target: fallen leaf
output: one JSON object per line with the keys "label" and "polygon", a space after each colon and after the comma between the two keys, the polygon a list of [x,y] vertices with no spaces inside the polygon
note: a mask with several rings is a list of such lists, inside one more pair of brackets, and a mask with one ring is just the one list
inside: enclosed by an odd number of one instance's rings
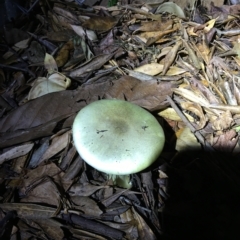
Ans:
{"label": "fallen leaf", "polygon": [[118,20],[114,19],[116,18],[105,16],[106,17],[100,16],[91,16],[89,19],[84,22],[82,26],[85,28],[98,31],[107,31],[111,29],[115,26],[118,21]]}
{"label": "fallen leaf", "polygon": [[180,40],[178,41],[177,41],[175,45],[173,47],[165,57],[164,62],[164,66],[162,71],[162,75],[165,75],[168,70],[169,69],[171,65],[174,61],[177,55],[178,50],[180,47],[182,43]]}
{"label": "fallen leaf", "polygon": [[1,164],[6,161],[16,158],[17,158],[26,154],[31,151],[34,145],[34,143],[28,143],[30,144],[25,144],[11,148],[11,149],[5,152],[0,155],[0,164]]}
{"label": "fallen leaf", "polygon": [[78,183],[75,183],[69,190],[69,194],[72,196],[80,196],[87,197],[91,195],[95,192],[101,189],[105,188],[109,188],[109,186],[98,186],[91,184],[87,182],[86,182],[82,184]]}
{"label": "fallen leaf", "polygon": [[[52,162],[48,163],[50,164],[41,165],[34,169],[30,169],[26,170],[26,172],[19,187],[19,193],[22,197],[26,196],[31,195],[31,190],[38,186],[39,185],[45,182],[53,181],[53,183],[57,183],[60,184],[61,182],[61,178],[62,178],[64,174],[61,169]],[[51,189],[54,189],[54,193],[48,192],[50,193],[46,196],[42,196],[44,200],[45,199],[49,198],[51,194],[55,197],[60,194],[56,185],[54,187],[54,184],[49,185]],[[38,194],[37,191],[33,194]],[[42,191],[46,191],[43,188]],[[37,202],[37,198],[35,198],[36,200]]]}
{"label": "fallen leaf", "polygon": [[172,19],[168,19],[167,21],[160,20],[149,22],[143,22],[142,25],[134,32],[139,31],[148,31],[146,32],[161,31],[167,30],[171,28],[172,28],[173,22],[173,20]]}
{"label": "fallen leaf", "polygon": [[229,110],[225,110],[227,111],[220,113],[220,115],[214,118],[214,120],[213,118],[211,122],[212,124],[212,128],[217,131],[221,131],[229,129],[232,125],[234,121],[233,120],[231,112]]}
{"label": "fallen leaf", "polygon": [[166,2],[164,3],[159,6],[158,7],[156,11],[156,13],[162,13],[167,12],[177,16],[180,18],[186,18],[186,17],[183,11],[176,3],[170,2]]}
{"label": "fallen leaf", "polygon": [[134,208],[135,207],[132,207],[133,215],[137,223],[138,232],[139,234],[139,238],[142,239],[155,240],[157,239],[155,235],[151,229],[147,224],[147,223],[142,217]]}
{"label": "fallen leaf", "polygon": [[51,55],[47,53],[45,54],[44,65],[45,68],[48,72],[48,74],[53,74],[53,73],[58,71],[58,67],[56,62],[52,55]]}
{"label": "fallen leaf", "polygon": [[169,88],[173,84],[169,82],[161,82],[159,85],[158,82],[154,80],[146,81],[139,81],[139,80],[129,76],[123,76],[121,79],[122,81],[115,82],[113,86],[106,94],[106,98],[115,98],[129,101],[147,109],[152,111],[163,108],[168,104],[166,100],[166,95],[170,94],[172,90]]}
{"label": "fallen leaf", "polygon": [[39,226],[39,230],[42,230],[48,236],[52,239],[63,239],[64,237],[64,230],[62,229],[63,225],[63,224],[56,220],[51,218],[52,219],[40,219],[36,220],[35,218],[34,222]]}
{"label": "fallen leaf", "polygon": [[[165,118],[175,121],[182,121],[182,120],[173,108],[168,108],[166,109],[165,109],[162,111],[158,113],[158,115],[164,118]],[[187,118],[190,122],[194,122],[194,118],[190,115],[186,113],[183,113]]]}
{"label": "fallen leaf", "polygon": [[38,161],[38,165],[39,164],[44,161],[47,160],[61,151],[66,147],[69,141],[70,137],[70,131],[68,131],[63,134],[52,139],[52,143],[51,144],[42,156]]}
{"label": "fallen leaf", "polygon": [[201,144],[198,142],[196,137],[195,136],[188,127],[183,128],[185,129],[180,129],[177,133],[177,140],[175,149],[180,152],[185,151],[190,151],[191,149],[195,151],[201,149]]}
{"label": "fallen leaf", "polygon": [[47,94],[49,93],[61,91],[65,90],[66,88],[70,86],[71,82],[71,80],[62,74],[58,73],[52,73],[48,78],[42,77],[40,77],[35,80],[31,89],[29,92],[28,96],[28,100],[34,99]]}
{"label": "fallen leaf", "polygon": [[58,67],[62,67],[68,60],[70,52],[71,51],[72,51],[74,47],[73,40],[70,40],[66,42],[60,49],[57,53],[57,54],[55,58],[56,62]]}
{"label": "fallen leaf", "polygon": [[234,148],[235,148],[237,143],[239,139],[239,138],[235,130],[231,129],[233,130],[230,130],[221,134],[220,136],[215,136],[213,139],[212,146],[217,150],[221,152],[233,152]]}
{"label": "fallen leaf", "polygon": [[163,68],[163,65],[158,63],[149,63],[151,64],[146,64],[141,66],[134,69],[134,71],[140,72],[153,76],[158,74],[162,72]]}
{"label": "fallen leaf", "polygon": [[113,54],[112,53],[110,54],[98,55],[82,65],[78,68],[70,72],[69,76],[72,77],[82,77],[86,75],[86,74],[91,72],[95,70],[97,70],[101,67],[112,58]]}
{"label": "fallen leaf", "polygon": [[71,198],[74,205],[74,209],[81,211],[85,214],[92,218],[95,217],[95,218],[99,218],[102,213],[103,213],[99,207],[97,203],[97,202],[92,199],[88,197],[80,196],[72,196]]}
{"label": "fallen leaf", "polygon": [[204,114],[203,110],[199,104],[190,102],[182,102],[181,105],[182,108],[188,111],[193,113],[197,118],[196,120],[195,118],[195,122],[199,123],[198,124],[198,129],[196,130],[202,129],[206,124],[208,120],[207,116]]}
{"label": "fallen leaf", "polygon": [[5,211],[16,211],[19,218],[30,219],[46,219],[51,218],[54,214],[57,208],[49,207],[37,204],[16,203],[0,203],[0,207]]}

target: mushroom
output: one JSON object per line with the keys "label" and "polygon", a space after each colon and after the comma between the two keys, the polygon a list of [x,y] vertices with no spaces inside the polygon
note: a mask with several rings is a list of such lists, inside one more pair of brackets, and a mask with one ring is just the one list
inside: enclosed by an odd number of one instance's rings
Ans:
{"label": "mushroom", "polygon": [[[153,115],[144,109],[136,105],[126,101],[113,99],[109,100],[106,99],[93,102],[85,107],[77,114],[73,124],[73,138],[76,149],[82,158],[90,165],[96,169],[107,174],[120,176],[118,181],[123,181],[120,185],[128,188],[132,184],[128,182],[129,174],[135,173],[143,170],[152,164],[159,156],[163,148],[165,140],[163,129]],[[122,175],[126,176],[121,180]]]}

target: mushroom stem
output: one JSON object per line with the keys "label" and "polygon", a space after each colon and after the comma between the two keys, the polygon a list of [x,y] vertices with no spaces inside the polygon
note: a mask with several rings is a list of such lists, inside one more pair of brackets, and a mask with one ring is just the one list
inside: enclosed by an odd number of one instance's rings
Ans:
{"label": "mushroom stem", "polygon": [[108,179],[112,179],[112,180],[114,184],[115,185],[123,188],[127,188],[128,189],[132,187],[132,183],[130,179],[130,175],[129,174],[127,175],[120,175],[108,174]]}

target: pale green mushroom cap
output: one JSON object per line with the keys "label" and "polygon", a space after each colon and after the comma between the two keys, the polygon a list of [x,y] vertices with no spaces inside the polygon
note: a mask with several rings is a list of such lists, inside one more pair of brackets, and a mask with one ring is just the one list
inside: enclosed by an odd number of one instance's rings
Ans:
{"label": "pale green mushroom cap", "polygon": [[120,100],[99,100],[88,105],[81,110],[77,115],[73,124],[73,139],[77,150],[82,158],[91,166],[98,170],[109,174],[124,175],[138,172],[150,166],[159,156],[163,148],[165,140],[163,129],[155,118],[148,112],[142,108],[134,104]]}

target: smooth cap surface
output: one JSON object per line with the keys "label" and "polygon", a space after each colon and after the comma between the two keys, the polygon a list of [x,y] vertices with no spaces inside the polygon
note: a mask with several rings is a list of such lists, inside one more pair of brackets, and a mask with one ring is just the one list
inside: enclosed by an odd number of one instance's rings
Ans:
{"label": "smooth cap surface", "polygon": [[81,110],[77,115],[73,124],[73,139],[77,150],[83,159],[90,165],[100,171],[110,174],[124,175],[138,172],[150,166],[157,158],[160,154],[164,145],[165,139],[164,133],[162,128],[156,119],[148,112],[142,108],[134,104],[120,100],[99,100],[88,105]]}

